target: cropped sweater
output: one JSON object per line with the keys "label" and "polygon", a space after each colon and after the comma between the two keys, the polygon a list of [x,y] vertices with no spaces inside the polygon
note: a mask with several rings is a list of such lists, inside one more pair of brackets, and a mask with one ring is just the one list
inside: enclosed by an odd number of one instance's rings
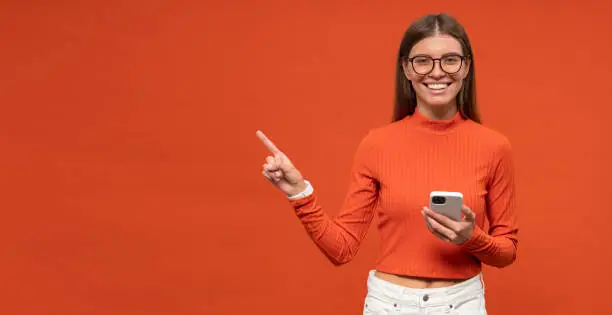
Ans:
{"label": "cropped sweater", "polygon": [[[331,216],[318,201],[316,189],[310,186],[306,193],[288,200],[310,237],[323,253],[336,265],[347,263],[356,255],[375,215],[377,219],[377,227],[381,240],[374,269],[391,274],[431,278],[466,279],[479,273],[485,264],[501,268],[515,262],[518,242],[518,229],[512,152],[508,139],[495,131],[463,117],[458,113],[450,120],[432,120],[417,112],[393,123],[371,129],[361,141],[354,155],[348,191],[341,208],[336,215]],[[440,240],[427,229],[420,209],[429,204],[429,192],[436,191],[458,191],[464,195],[464,202],[477,216],[472,236],[461,245]]]}

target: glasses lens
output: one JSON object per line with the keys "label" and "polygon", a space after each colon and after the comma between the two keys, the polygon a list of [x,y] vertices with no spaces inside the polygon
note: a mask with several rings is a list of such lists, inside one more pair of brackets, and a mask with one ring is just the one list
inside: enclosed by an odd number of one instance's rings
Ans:
{"label": "glasses lens", "polygon": [[461,57],[457,56],[447,56],[443,58],[442,57],[441,64],[442,70],[448,73],[455,73],[459,71],[462,65],[462,61]]}
{"label": "glasses lens", "polygon": [[425,74],[431,71],[433,67],[433,63],[434,63],[432,58],[424,56],[418,56],[414,58],[413,57],[412,62],[413,68],[416,73],[421,74]]}

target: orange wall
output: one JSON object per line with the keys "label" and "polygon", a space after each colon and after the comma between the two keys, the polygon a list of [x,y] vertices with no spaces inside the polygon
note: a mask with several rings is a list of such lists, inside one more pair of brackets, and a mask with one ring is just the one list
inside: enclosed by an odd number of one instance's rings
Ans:
{"label": "orange wall", "polygon": [[355,261],[341,268],[332,267],[308,238],[283,197],[261,177],[260,168],[267,151],[255,137],[255,130],[262,128],[315,184],[329,213],[334,214],[343,200],[353,151],[367,129],[387,122],[391,115],[395,55],[404,30],[412,20],[428,12],[447,11],[460,19],[469,32],[475,49],[479,98],[485,123],[510,137],[516,152],[520,204],[521,238],[518,263],[504,270],[485,269],[489,314],[603,314],[609,307],[610,263],[610,161],[611,70],[612,36],[608,35],[612,9],[603,1],[588,0],[487,3],[476,1],[313,2],[259,1],[3,1],[0,5],[0,90],[1,204],[0,314],[30,314],[360,314],[367,273],[376,256],[377,234],[373,228]]}

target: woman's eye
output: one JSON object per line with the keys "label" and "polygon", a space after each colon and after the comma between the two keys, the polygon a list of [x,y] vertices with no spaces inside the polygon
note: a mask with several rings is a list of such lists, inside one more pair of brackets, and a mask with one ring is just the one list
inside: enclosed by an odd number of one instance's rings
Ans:
{"label": "woman's eye", "polygon": [[445,58],[444,61],[446,64],[455,64],[460,62],[460,58],[456,57],[448,57],[450,58]]}

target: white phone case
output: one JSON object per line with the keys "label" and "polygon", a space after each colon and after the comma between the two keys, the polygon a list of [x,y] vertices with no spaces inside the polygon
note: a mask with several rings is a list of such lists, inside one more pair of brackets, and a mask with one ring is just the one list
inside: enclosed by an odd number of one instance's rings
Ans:
{"label": "white phone case", "polygon": [[460,221],[462,216],[461,208],[463,204],[463,197],[462,193],[458,192],[438,191],[432,191],[430,194],[430,204],[429,206],[432,211],[445,215],[452,219],[456,221]]}

